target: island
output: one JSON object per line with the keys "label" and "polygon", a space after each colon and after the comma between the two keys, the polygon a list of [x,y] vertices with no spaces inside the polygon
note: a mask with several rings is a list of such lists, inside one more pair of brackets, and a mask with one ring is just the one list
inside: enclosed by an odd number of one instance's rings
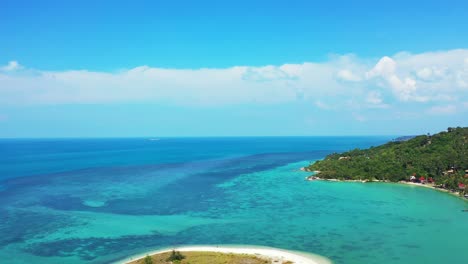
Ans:
{"label": "island", "polygon": [[394,140],[383,145],[366,149],[356,149],[342,153],[334,153],[327,156],[322,160],[316,161],[301,170],[315,172],[306,179],[310,180],[326,180],[371,182],[375,181],[408,183],[431,187],[451,192],[463,197],[468,198],[468,127],[449,127],[447,130],[433,135],[429,134],[411,137],[404,140]]}
{"label": "island", "polygon": [[164,249],[148,253],[144,255],[137,256],[116,263],[137,264],[167,264],[171,263],[188,264],[222,263],[231,264],[263,264],[267,263],[284,264],[331,264],[332,262],[326,258],[317,255],[268,247],[248,246],[187,246],[170,249]]}

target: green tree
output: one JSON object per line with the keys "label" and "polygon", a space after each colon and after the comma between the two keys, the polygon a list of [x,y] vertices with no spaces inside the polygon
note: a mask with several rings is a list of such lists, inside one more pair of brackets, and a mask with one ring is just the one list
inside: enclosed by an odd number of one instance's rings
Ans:
{"label": "green tree", "polygon": [[144,263],[147,264],[153,264],[152,258],[151,257],[147,255],[144,260]]}
{"label": "green tree", "polygon": [[167,259],[166,261],[180,261],[186,258],[184,257],[186,256],[182,255],[179,251],[172,250],[171,254]]}

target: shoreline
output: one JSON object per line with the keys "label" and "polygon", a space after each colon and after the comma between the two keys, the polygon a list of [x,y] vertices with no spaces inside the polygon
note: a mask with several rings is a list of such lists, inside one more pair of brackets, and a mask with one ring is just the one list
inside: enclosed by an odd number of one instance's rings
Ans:
{"label": "shoreline", "polygon": [[215,252],[222,253],[245,254],[254,255],[263,258],[267,258],[271,260],[275,263],[280,263],[284,261],[291,261],[296,264],[332,264],[332,261],[322,256],[310,253],[293,251],[269,247],[253,246],[242,245],[238,246],[220,246],[200,245],[198,246],[183,246],[156,250],[136,255],[114,262],[114,264],[126,264],[130,262],[142,259],[149,255],[160,254],[174,250],[182,252],[194,251],[199,252]]}
{"label": "shoreline", "polygon": [[434,190],[446,193],[457,197],[462,199],[463,200],[468,200],[468,199],[463,196],[460,196],[459,192],[453,192],[447,189],[442,188],[438,188],[433,185],[429,184],[424,184],[409,182],[403,182],[401,181],[396,183],[413,186],[423,187]]}
{"label": "shoreline", "polygon": [[435,185],[426,183],[426,184],[417,183],[404,181],[394,182],[386,180],[351,180],[329,179],[321,178],[315,175],[319,174],[318,173],[313,175],[305,177],[305,180],[310,181],[317,181],[315,180],[321,181],[342,182],[348,182],[369,183],[390,183],[406,185],[413,186],[422,187],[442,192],[452,195],[461,199],[468,202],[468,198],[459,195],[459,192],[454,192],[447,189],[434,187],[436,186]]}

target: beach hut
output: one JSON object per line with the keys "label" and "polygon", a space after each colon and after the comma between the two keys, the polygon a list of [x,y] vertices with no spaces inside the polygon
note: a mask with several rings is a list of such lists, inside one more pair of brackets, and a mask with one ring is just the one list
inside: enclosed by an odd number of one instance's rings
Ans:
{"label": "beach hut", "polygon": [[465,189],[466,185],[465,187],[465,184],[460,182],[458,185],[459,189]]}
{"label": "beach hut", "polygon": [[423,176],[422,175],[419,179],[419,180],[421,183],[425,183],[425,177]]}

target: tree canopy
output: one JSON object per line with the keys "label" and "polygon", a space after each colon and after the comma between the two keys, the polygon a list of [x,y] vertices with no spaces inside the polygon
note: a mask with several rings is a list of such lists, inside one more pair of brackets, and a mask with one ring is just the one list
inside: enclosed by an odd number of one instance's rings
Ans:
{"label": "tree canopy", "polygon": [[465,175],[468,168],[468,127],[463,128],[458,127],[433,135],[425,135],[417,136],[405,141],[393,141],[380,146],[363,149],[356,149],[342,153],[334,153],[321,160],[310,165],[307,170],[320,171],[320,178],[351,180],[387,180],[396,182],[402,180],[408,180],[411,175],[418,176],[431,177],[439,184],[443,184],[450,189],[458,189],[461,182],[467,185],[468,179]]}

